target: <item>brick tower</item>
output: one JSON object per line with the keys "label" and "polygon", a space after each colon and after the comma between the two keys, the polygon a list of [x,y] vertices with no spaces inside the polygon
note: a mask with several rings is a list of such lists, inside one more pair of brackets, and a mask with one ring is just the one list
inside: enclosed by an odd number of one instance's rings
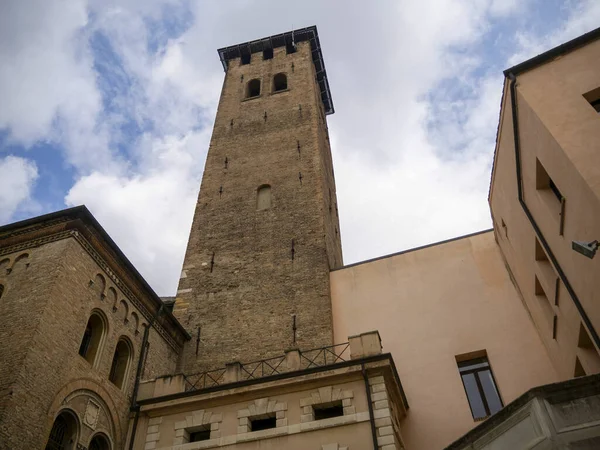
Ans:
{"label": "brick tower", "polygon": [[325,115],[334,113],[316,26],[222,49],[219,54],[226,73],[178,290],[174,313],[193,337],[182,358],[181,370],[188,373],[219,367],[234,361],[246,362],[278,355],[292,347],[307,349],[332,344],[332,320],[329,271],[342,265],[342,257],[333,170]]}

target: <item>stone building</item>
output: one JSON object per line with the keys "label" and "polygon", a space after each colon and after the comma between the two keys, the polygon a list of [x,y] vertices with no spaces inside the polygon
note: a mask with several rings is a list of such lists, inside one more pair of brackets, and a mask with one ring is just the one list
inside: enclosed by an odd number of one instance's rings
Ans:
{"label": "stone building", "polygon": [[600,257],[594,258],[600,233],[600,78],[600,28],[506,71],[489,199],[494,229],[350,265],[343,265],[334,176],[326,118],[334,109],[316,26],[218,50],[226,74],[177,295],[160,299],[84,206],[0,226],[0,449],[288,449],[349,450],[435,449],[600,448],[600,374],[600,296]]}

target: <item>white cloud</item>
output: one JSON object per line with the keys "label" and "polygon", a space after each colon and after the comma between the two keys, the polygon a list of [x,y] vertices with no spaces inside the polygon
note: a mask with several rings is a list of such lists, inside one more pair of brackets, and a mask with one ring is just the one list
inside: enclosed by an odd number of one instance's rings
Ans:
{"label": "white cloud", "polygon": [[18,209],[27,209],[35,211],[35,205],[32,201],[31,196],[33,187],[38,176],[37,168],[35,162],[26,159],[10,155],[0,159],[0,224],[7,223]]}
{"label": "white cloud", "polygon": [[36,0],[24,2],[19,0],[9,0],[2,3],[0,15],[0,96],[2,103],[0,110],[0,128],[8,130],[10,141],[28,147],[41,140],[58,142],[64,145],[68,161],[83,170],[94,164],[109,164],[111,160],[106,131],[96,122],[102,110],[101,98],[95,84],[96,75],[93,70],[93,61],[88,48],[85,30],[88,20],[88,12],[84,1],[66,2],[55,0]]}
{"label": "white cloud", "polygon": [[[0,126],[10,129],[11,138],[28,145],[40,139],[53,139],[67,147],[67,160],[77,168],[79,177],[64,201],[69,205],[85,203],[159,293],[172,294],[177,283],[223,76],[216,48],[317,23],[337,113],[329,118],[346,264],[490,227],[487,194],[503,77],[497,67],[481,74],[482,65],[491,63],[480,44],[497,22],[524,12],[532,1],[494,0],[380,0],[375,9],[355,0],[339,3],[308,0],[294,6],[273,1],[89,0],[89,4],[41,2],[29,18],[23,2],[12,1],[7,20],[12,27],[0,32],[0,56],[11,64],[0,69],[0,96],[8,95],[10,108],[0,112]],[[548,44],[584,32],[598,22],[598,1],[579,1],[560,30],[546,38],[521,32],[518,37],[520,60]],[[102,84],[98,84],[89,37],[103,35],[119,62],[105,61],[105,69],[127,79],[129,84],[114,91],[109,112],[102,107]],[[119,128],[125,120],[134,120],[145,132],[136,140]],[[190,23],[186,31],[174,34],[172,21]],[[115,154],[116,143],[126,148],[126,154]]]}
{"label": "white cloud", "polygon": [[161,293],[167,294],[175,292],[183,260],[184,252],[201,178],[202,166],[210,135],[206,131],[202,133],[190,133],[181,138],[172,136],[157,140],[145,135],[140,141],[138,146],[148,155],[144,171],[122,176],[96,171],[79,179],[68,193],[65,202],[70,206],[85,204],[146,279]]}

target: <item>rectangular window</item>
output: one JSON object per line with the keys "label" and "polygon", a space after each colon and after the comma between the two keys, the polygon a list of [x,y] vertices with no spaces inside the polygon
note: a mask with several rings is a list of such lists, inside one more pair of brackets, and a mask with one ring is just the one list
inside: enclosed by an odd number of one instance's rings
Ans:
{"label": "rectangular window", "polygon": [[207,426],[202,426],[204,427],[200,427],[195,431],[189,433],[189,442],[196,442],[208,440],[210,439],[210,428]]}
{"label": "rectangular window", "polygon": [[600,87],[599,87],[583,95],[590,105],[594,108],[596,112],[600,113]]}
{"label": "rectangular window", "polygon": [[276,428],[276,417],[274,416],[272,417],[252,419],[250,421],[250,431],[257,431],[269,429]]}
{"label": "rectangular window", "polygon": [[497,390],[496,385],[487,357],[482,357],[457,363],[473,417],[476,421],[484,419],[500,410],[503,406],[502,401]]}
{"label": "rectangular window", "polygon": [[251,60],[251,54],[249,53],[243,53],[241,56],[241,65],[245,65],[250,64]]}
{"label": "rectangular window", "polygon": [[324,405],[314,405],[313,408],[314,416],[314,420],[320,420],[325,419],[342,416],[344,415],[342,401],[336,402]]}

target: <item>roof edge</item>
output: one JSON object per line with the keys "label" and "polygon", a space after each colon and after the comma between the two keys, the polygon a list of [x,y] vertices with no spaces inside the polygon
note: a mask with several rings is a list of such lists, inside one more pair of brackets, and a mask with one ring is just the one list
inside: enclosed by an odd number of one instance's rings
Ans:
{"label": "roof edge", "polygon": [[[85,205],[81,205],[61,210],[0,226],[0,247],[2,247],[2,234],[50,221],[55,219],[64,218],[68,220],[80,220],[85,224],[90,225],[100,236],[123,264],[125,268],[149,295],[150,299],[154,302],[158,310],[163,304],[162,300],[117,245]],[[174,316],[168,311],[163,309],[162,315],[167,316],[169,320],[187,340],[192,339],[190,335]]]}
{"label": "roof edge", "polygon": [[585,45],[596,40],[600,39],[600,27],[599,27],[551,49],[525,61],[503,71],[506,77],[510,73],[517,75],[535,68],[553,59],[558,56],[562,55]]}
{"label": "roof edge", "polygon": [[468,238],[494,231],[494,227],[476,232],[448,239],[401,251],[361,261],[330,270],[330,272],[338,271],[354,267],[360,265],[373,262],[392,257],[425,249],[436,246],[441,245]]}

